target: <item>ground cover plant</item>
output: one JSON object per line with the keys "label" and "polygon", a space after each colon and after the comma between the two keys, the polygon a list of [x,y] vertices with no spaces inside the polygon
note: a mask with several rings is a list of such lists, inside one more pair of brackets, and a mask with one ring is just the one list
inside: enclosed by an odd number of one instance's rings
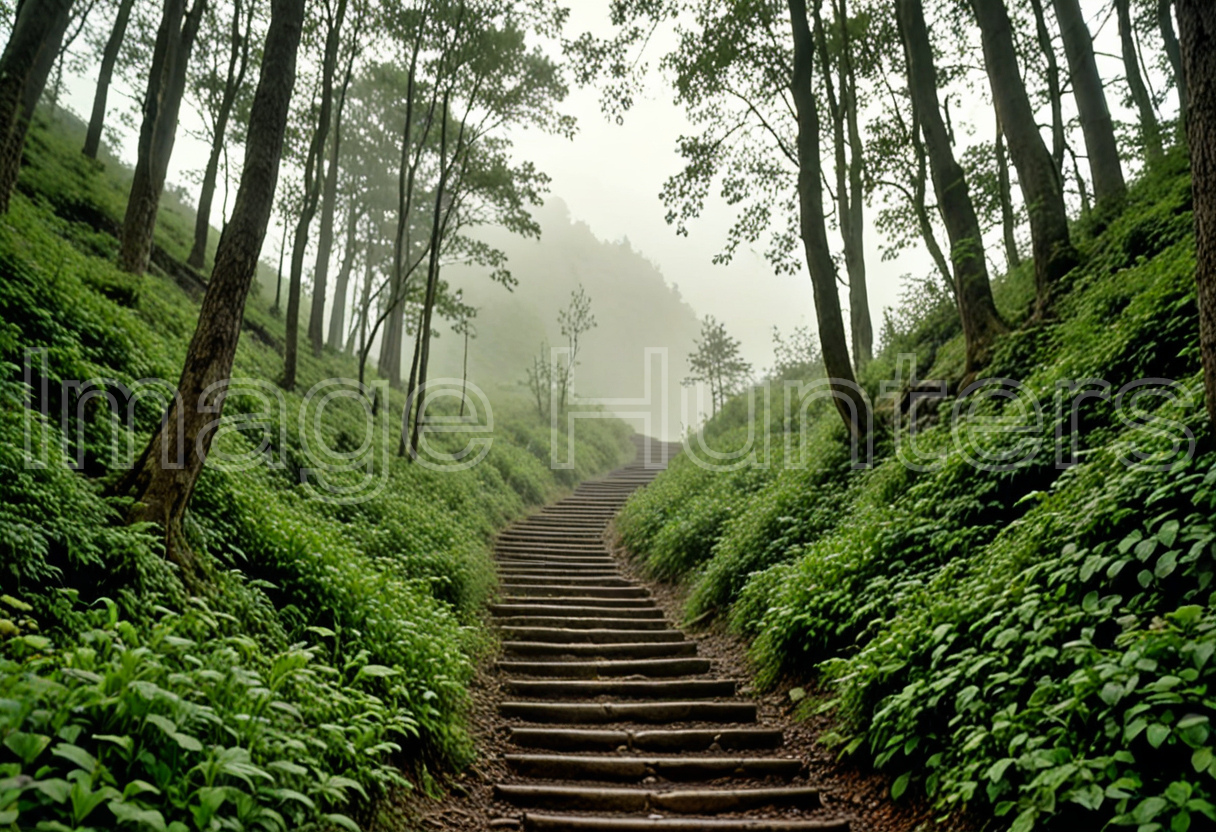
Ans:
{"label": "ground cover plant", "polygon": [[[921,359],[920,378],[959,379],[963,370],[958,327],[939,314],[948,299],[925,297],[887,327],[881,351],[862,377],[881,415],[873,467],[853,469],[840,417],[824,409],[810,429],[761,408],[759,421],[774,432],[768,466],[726,473],[707,470],[686,457],[627,505],[620,522],[622,536],[654,575],[689,583],[688,617],[717,613],[748,638],[762,683],[816,675],[825,685],[838,728],[828,739],[843,754],[861,756],[893,776],[892,794],[923,793],[944,813],[965,811],[973,824],[1018,830],[1129,827],[1145,831],[1211,828],[1216,819],[1211,686],[1213,680],[1216,468],[1199,371],[1190,188],[1184,158],[1175,154],[1149,167],[1114,217],[1075,229],[1082,263],[1065,278],[1053,316],[996,339],[986,376],[1022,382],[1022,404],[988,400],[950,420],[950,400],[919,422],[915,447],[890,427],[899,397],[882,402],[877,384],[892,375],[901,352]],[[1073,416],[1055,406],[1059,383],[1103,378],[1112,388],[1143,378],[1173,379],[1177,384],[1120,412],[1112,402],[1088,399]],[[744,447],[748,432],[745,396],[705,425],[703,441],[720,450]],[[1005,319],[1020,322],[1026,314],[1028,271],[1016,268],[993,283]],[[1029,396],[1045,404],[1039,419],[1027,418]],[[791,450],[809,463],[801,469],[782,464]],[[1008,464],[979,467],[981,451]]]}
{"label": "ground cover plant", "polygon": [[[110,392],[148,377],[174,380],[197,316],[197,297],[159,269],[136,279],[117,270],[110,259],[121,178],[80,157],[74,132],[39,122],[31,133],[30,158],[0,237],[0,742],[0,829],[297,829],[372,828],[392,788],[431,784],[433,774],[467,762],[473,750],[463,724],[468,684],[487,641],[479,626],[481,605],[495,586],[488,542],[499,527],[589,475],[615,467],[632,452],[625,425],[611,420],[584,420],[575,439],[574,469],[550,468],[547,424],[539,425],[524,403],[496,400],[494,442],[482,463],[463,471],[434,470],[396,456],[402,398],[395,390],[382,400],[366,457],[383,467],[368,481],[361,470],[330,472],[328,486],[379,489],[362,501],[327,500],[307,440],[341,453],[356,450],[369,434],[364,405],[343,398],[310,415],[311,441],[300,416],[306,390],[321,379],[357,376],[353,358],[339,352],[300,356],[301,383],[280,411],[253,394],[279,372],[282,325],[266,297],[251,298],[233,376],[250,380],[248,391],[229,398],[227,413],[258,422],[257,430],[229,431],[216,440],[217,453],[254,458],[259,464],[205,470],[189,509],[186,536],[207,567],[210,589],[187,596],[154,526],[123,523],[128,500],[109,496],[127,444],[138,447],[163,413],[152,397],[136,400],[133,431],[114,423],[99,399],[59,423],[61,381],[101,379]],[[158,247],[184,258],[190,223],[168,206],[159,226]],[[441,451],[457,452],[465,438],[441,435],[431,442]],[[40,419],[45,376],[49,417]]]}

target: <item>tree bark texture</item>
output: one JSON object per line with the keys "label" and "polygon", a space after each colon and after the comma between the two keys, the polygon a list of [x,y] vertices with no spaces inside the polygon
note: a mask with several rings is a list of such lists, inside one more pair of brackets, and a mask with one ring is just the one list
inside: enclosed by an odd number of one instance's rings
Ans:
{"label": "tree bark texture", "polygon": [[260,80],[253,99],[242,176],[231,219],[220,238],[213,271],[201,306],[198,325],[189,347],[178,388],[180,398],[173,404],[123,486],[138,499],[131,520],[158,522],[165,530],[167,555],[181,567],[186,584],[196,586],[203,580],[197,563],[185,542],[180,524],[214,437],[213,420],[220,418],[241,328],[245,302],[256,271],[275,194],[303,24],[305,0],[272,0]]}
{"label": "tree bark texture", "polygon": [[838,411],[853,436],[864,436],[870,428],[869,404],[856,383],[850,361],[836,282],[836,272],[828,244],[824,217],[819,138],[820,123],[813,81],[814,39],[808,24],[806,0],[788,0],[794,48],[794,59],[790,86],[798,121],[797,145],[799,169],[797,183],[800,217],[800,230],[810,275],[823,357]]}
{"label": "tree bark texture", "polygon": [[1062,95],[1058,62],[1055,49],[1046,20],[1042,0],[1030,0],[1036,24],[1036,35],[1040,49],[1045,58],[1047,91],[1052,114],[1052,156],[1058,173],[1063,170],[1065,147],[1065,131],[1062,107]]}
{"label": "tree bark texture", "polygon": [[144,115],[139,141],[139,150],[123,224],[118,260],[119,267],[133,274],[142,274],[147,268],[153,247],[158,208],[175,140],[181,101],[184,95],[188,63],[207,0],[196,0],[189,13],[185,13],[185,0],[166,0],[161,25],[158,32],[144,104]]}
{"label": "tree bark texture", "polygon": [[122,0],[116,15],[115,21],[103,51],[89,124],[87,130],[85,143],[82,151],[86,157],[96,159],[99,152],[104,128],[109,88],[112,81],[114,71],[135,0]]}
{"label": "tree bark texture", "polygon": [[58,52],[58,43],[67,24],[73,0],[25,0],[19,4],[10,38],[0,59],[0,166],[0,214],[7,213],[12,192],[16,186],[28,123],[24,115],[24,103],[27,97],[27,86],[32,80],[35,84],[34,68],[46,51]]}
{"label": "tree bark texture", "polygon": [[916,102],[916,109],[924,133],[937,200],[950,242],[956,300],[966,343],[966,374],[971,375],[987,362],[992,340],[1006,329],[992,298],[980,227],[969,192],[964,170],[954,157],[947,129],[939,108],[933,52],[920,0],[899,0],[897,7],[906,50],[910,91]]}
{"label": "tree bark texture", "polygon": [[1015,166],[1030,222],[1037,291],[1036,316],[1045,315],[1050,308],[1052,286],[1077,264],[1077,254],[1071,242],[1061,180],[1050,154],[1041,138],[1019,69],[1009,18],[1003,0],[970,0],[980,28],[986,68],[997,112],[1005,132],[1011,158]]}
{"label": "tree bark texture", "polygon": [[186,264],[198,269],[204,268],[210,228],[211,210],[216,189],[220,162],[224,147],[228,125],[237,96],[243,84],[248,65],[249,47],[254,16],[251,8],[245,33],[241,33],[241,0],[234,0],[233,19],[231,33],[232,41],[224,88],[216,118],[209,157],[204,173],[196,215],[193,245]]}
{"label": "tree bark texture", "polygon": [[1012,200],[1012,189],[1004,134],[998,118],[996,127],[995,150],[995,158],[997,170],[998,189],[1002,218],[1003,239],[1007,264],[1010,269],[1017,268],[1021,263],[1021,257],[1017,246],[1015,217]]}
{"label": "tree bark texture", "polygon": [[1181,55],[1189,94],[1186,118],[1191,160],[1196,242],[1196,273],[1201,355],[1204,377],[1206,408],[1216,430],[1216,6],[1208,0],[1177,0]]}
{"label": "tree bark texture", "polygon": [[1147,154],[1151,158],[1161,157],[1163,149],[1159,126],[1151,97],[1141,73],[1130,12],[1129,0],[1115,0],[1121,45],[1121,50],[1126,79],[1133,102],[1137,108],[1141,135]]}
{"label": "tree bark texture", "polygon": [[1087,26],[1078,0],[1053,0],[1069,67],[1074,96],[1078,110],[1088,155],[1095,200],[1099,208],[1113,200],[1118,201],[1126,191],[1112,120],[1094,54],[1092,35]]}
{"label": "tree bark texture", "polygon": [[1185,113],[1187,108],[1188,94],[1186,75],[1183,68],[1181,50],[1172,19],[1173,0],[1158,0],[1157,7],[1158,27],[1163,40],[1164,50],[1171,66],[1179,102],[1180,121],[1185,133]]}
{"label": "tree bark texture", "polygon": [[332,349],[339,351],[343,349],[343,337],[345,330],[347,300],[350,278],[357,252],[357,240],[358,222],[362,215],[353,196],[349,206],[343,258],[336,280],[334,298],[325,344]]}

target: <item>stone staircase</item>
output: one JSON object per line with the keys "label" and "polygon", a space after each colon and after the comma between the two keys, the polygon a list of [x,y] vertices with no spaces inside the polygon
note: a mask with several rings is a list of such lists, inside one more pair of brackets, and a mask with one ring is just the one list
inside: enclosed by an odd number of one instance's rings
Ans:
{"label": "stone staircase", "polygon": [[848,822],[824,816],[818,789],[805,782],[805,762],[782,753],[783,731],[759,725],[756,703],[736,696],[736,681],[715,677],[711,661],[698,656],[698,644],[668,624],[647,588],[622,575],[603,540],[606,527],[631,493],[653,479],[680,445],[640,439],[637,461],[604,478],[583,484],[572,494],[500,534],[496,548],[502,594],[491,610],[502,639],[503,659],[496,664],[509,699],[499,704],[499,716],[509,725],[512,752],[504,755],[510,775],[493,786],[500,815],[490,827],[559,832],[654,830],[719,830],[726,832],[773,830],[848,830]]}

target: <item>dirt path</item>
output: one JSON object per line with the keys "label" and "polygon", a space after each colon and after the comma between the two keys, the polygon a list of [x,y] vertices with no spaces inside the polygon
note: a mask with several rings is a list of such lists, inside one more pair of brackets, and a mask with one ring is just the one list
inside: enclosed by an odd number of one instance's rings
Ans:
{"label": "dirt path", "polygon": [[[423,819],[428,828],[460,830],[515,829],[560,832],[652,830],[851,830],[858,832],[910,831],[923,817],[890,807],[882,779],[841,770],[815,739],[815,723],[793,723],[784,694],[761,697],[750,688],[740,643],[720,633],[692,639],[671,624],[679,602],[669,589],[651,590],[604,541],[609,524],[630,493],[653,479],[661,468],[645,465],[643,452],[636,462],[602,479],[584,483],[572,494],[500,534],[496,547],[502,589],[490,612],[502,639],[502,657],[480,675],[474,689],[474,723],[482,758]],[[649,458],[660,461],[679,447],[653,443]]]}

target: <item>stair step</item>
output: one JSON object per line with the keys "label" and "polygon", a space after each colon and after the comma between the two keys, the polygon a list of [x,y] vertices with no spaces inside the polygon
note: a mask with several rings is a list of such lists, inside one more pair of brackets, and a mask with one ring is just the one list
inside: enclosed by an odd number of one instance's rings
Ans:
{"label": "stair step", "polygon": [[516,746],[549,750],[580,751],[624,750],[658,752],[698,752],[717,749],[726,750],[774,749],[782,746],[784,739],[782,730],[757,728],[713,729],[604,730],[569,728],[512,728],[509,740]]}
{"label": "stair step", "polygon": [[679,643],[685,641],[684,634],[678,630],[668,629],[639,631],[635,630],[540,627],[513,627],[500,625],[496,628],[504,639],[521,642],[541,642],[549,644],[612,644]]}
{"label": "stair step", "polygon": [[673,757],[585,756],[528,754],[505,754],[504,759],[517,775],[545,779],[639,782],[651,776],[664,780],[708,780],[731,777],[763,778],[768,777],[793,778],[805,768],[802,761],[790,758],[740,757]]}
{"label": "stair step", "polygon": [[667,678],[708,673],[711,665],[709,659],[697,658],[676,658],[669,659],[548,662],[500,661],[496,665],[502,671],[520,675],[552,678],[589,679],[626,676],[663,677]]}
{"label": "stair step", "polygon": [[553,815],[528,813],[524,815],[522,828],[526,832],[647,832],[651,830],[658,832],[698,832],[703,829],[718,832],[849,832],[849,822],[842,820],[771,820],[679,818],[661,819],[639,818],[601,818],[585,816]]}
{"label": "stair step", "polygon": [[593,629],[643,631],[661,630],[669,628],[667,622],[660,618],[647,619],[639,618],[600,617],[588,618],[557,616],[526,615],[496,617],[496,623],[503,627],[551,627],[567,629]]}
{"label": "stair step", "polygon": [[656,812],[664,811],[685,814],[712,814],[766,807],[794,807],[802,809],[818,809],[821,805],[818,789],[806,787],[738,789],[663,790],[568,786],[497,784],[494,788],[495,798],[526,808],[540,808],[581,811]]}
{"label": "stair step", "polygon": [[663,620],[663,612],[655,606],[643,606],[628,608],[616,604],[608,605],[600,603],[581,605],[554,604],[551,598],[541,602],[532,602],[524,604],[490,604],[488,608],[495,616],[538,616],[592,619],[607,617],[615,619],[624,619]]}
{"label": "stair step", "polygon": [[559,584],[510,583],[503,586],[513,594],[529,597],[598,598],[628,599],[633,598],[648,598],[650,594],[648,588],[637,586],[584,586],[567,582]]}
{"label": "stair step", "polygon": [[589,576],[569,574],[561,575],[526,573],[517,576],[504,572],[500,574],[500,583],[506,587],[522,586],[531,587],[577,587],[581,589],[590,588],[630,588],[647,592],[644,588],[638,586],[631,580],[618,576]]}
{"label": "stair step", "polygon": [[549,606],[597,608],[602,611],[608,608],[652,610],[661,614],[651,598],[599,598],[552,596],[541,598],[508,595],[500,597],[498,604],[491,605],[491,609],[498,606],[509,605]]}
{"label": "stair step", "polygon": [[498,706],[502,716],[542,723],[585,724],[604,724],[622,722],[666,723],[673,722],[712,722],[735,723],[755,722],[757,713],[756,704],[748,702],[664,701],[612,703],[528,702],[503,702]]}
{"label": "stair step", "polygon": [[695,641],[688,641],[649,643],[562,643],[531,641],[503,641],[502,646],[504,653],[520,656],[567,656],[585,658],[609,658],[613,657],[646,658],[692,656],[697,653],[698,646]]}
{"label": "stair step", "polygon": [[626,698],[663,698],[684,699],[732,697],[735,693],[736,683],[732,680],[723,680],[629,681],[584,681],[580,680],[564,681],[534,681],[509,679],[504,686],[509,694],[535,699],[612,696]]}

